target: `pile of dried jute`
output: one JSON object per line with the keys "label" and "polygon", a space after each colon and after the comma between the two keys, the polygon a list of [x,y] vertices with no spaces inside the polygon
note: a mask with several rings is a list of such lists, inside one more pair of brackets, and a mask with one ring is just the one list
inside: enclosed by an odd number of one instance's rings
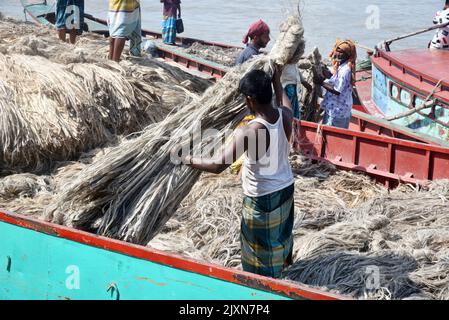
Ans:
{"label": "pile of dried jute", "polygon": [[202,58],[225,66],[230,67],[234,66],[235,61],[242,49],[236,48],[224,48],[215,46],[203,45],[200,43],[196,42],[184,50],[186,53],[197,56]]}
{"label": "pile of dried jute", "polygon": [[136,59],[118,64],[96,56],[95,47],[107,45],[107,40],[102,38],[91,41],[87,36],[76,46],[60,42],[50,29],[4,19],[0,25],[0,171],[16,172],[23,170],[44,171],[50,168],[54,162],[73,159],[81,153],[96,147],[116,141],[117,135],[124,135],[140,131],[148,125],[159,121],[181,106],[197,98],[197,94],[202,93],[211,83],[206,80],[197,78],[178,69],[150,59]]}
{"label": "pile of dried jute", "polygon": [[301,118],[305,121],[318,122],[320,119],[319,99],[323,97],[323,90],[321,85],[317,85],[314,80],[323,74],[323,72],[327,67],[323,60],[318,48],[314,48],[314,50],[307,56],[300,60],[298,64],[299,70],[301,71],[304,78],[312,87],[312,91],[309,92],[303,88],[301,91],[300,99],[301,103]]}
{"label": "pile of dried jute", "polygon": [[198,121],[201,121],[201,130],[215,129],[219,131],[209,139],[204,139],[195,147],[194,152],[209,152],[222,143],[224,134],[237,126],[247,112],[243,100],[238,91],[238,85],[241,78],[249,69],[262,69],[271,72],[273,63],[283,65],[292,59],[300,60],[304,49],[303,28],[299,16],[291,16],[282,25],[279,39],[268,57],[260,57],[232,70],[214,86],[208,89],[200,99],[190,103],[175,114],[169,116],[158,124],[147,127],[141,136],[123,143],[107,152],[104,157],[99,158],[70,183],[56,200],[55,204],[47,209],[48,217],[60,222],[62,216],[64,223],[74,227],[89,230],[98,225],[98,234],[146,245],[158,232],[172,216],[182,201],[187,195],[199,177],[200,172],[189,167],[177,164],[171,159],[173,148],[190,140],[189,135],[199,130]]}
{"label": "pile of dried jute", "polygon": [[[336,223],[331,225],[324,223],[319,232],[314,225],[311,231],[306,225],[303,236],[297,239],[295,256],[297,261],[286,273],[287,277],[296,281],[329,289],[361,298],[393,299],[416,298],[447,299],[448,295],[449,278],[447,268],[449,249],[449,215],[447,209],[449,197],[449,181],[438,181],[432,183],[429,188],[422,189],[403,186],[389,193],[384,193],[355,208],[346,208],[343,213],[337,211]],[[300,224],[296,224],[296,230],[302,229]]]}
{"label": "pile of dried jute", "polygon": [[[390,192],[363,175],[334,170],[326,165],[314,165],[299,158],[293,162],[295,168],[295,191],[294,264],[284,274],[285,279],[362,299],[449,299],[449,215],[447,209],[449,197],[449,181],[433,182],[429,188],[423,189],[410,186],[402,186]],[[236,177],[231,175],[212,176],[204,175],[181,205],[176,214],[159,234],[149,243],[150,247],[184,255],[230,267],[240,268],[240,218],[242,195],[240,184]]]}

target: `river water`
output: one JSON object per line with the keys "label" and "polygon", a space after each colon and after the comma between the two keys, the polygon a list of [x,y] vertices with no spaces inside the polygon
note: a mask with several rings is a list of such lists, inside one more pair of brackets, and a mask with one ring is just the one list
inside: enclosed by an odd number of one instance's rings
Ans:
{"label": "river water", "polygon": [[[416,0],[412,1],[398,0],[385,1],[363,0],[352,1],[340,0],[329,1],[317,0],[302,0],[300,5],[304,22],[308,51],[317,45],[325,54],[330,50],[336,38],[352,38],[362,44],[372,47],[381,41],[399,35],[431,26],[436,11],[441,9],[444,4],[444,0]],[[208,40],[239,45],[249,25],[257,19],[263,19],[273,28],[273,38],[277,33],[276,29],[286,12],[294,7],[295,0],[183,0],[182,6],[183,12],[183,18],[186,30],[184,36],[193,37]],[[159,30],[161,23],[161,5],[159,0],[141,0],[142,10],[143,27],[152,30]],[[0,10],[3,14],[24,20],[23,11],[19,0],[0,0]],[[108,0],[85,0],[86,12],[105,18],[107,16]],[[392,48],[425,47],[432,36],[432,32],[394,44]]]}

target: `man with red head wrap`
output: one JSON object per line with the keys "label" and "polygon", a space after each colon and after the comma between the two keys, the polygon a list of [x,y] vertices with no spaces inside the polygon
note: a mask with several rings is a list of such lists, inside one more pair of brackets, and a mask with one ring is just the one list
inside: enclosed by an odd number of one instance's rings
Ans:
{"label": "man with red head wrap", "polygon": [[260,54],[260,49],[266,47],[271,39],[270,38],[270,28],[264,21],[260,20],[252,24],[249,29],[242,42],[248,46],[244,49],[236,60],[235,64],[238,65],[242,64],[256,55]]}

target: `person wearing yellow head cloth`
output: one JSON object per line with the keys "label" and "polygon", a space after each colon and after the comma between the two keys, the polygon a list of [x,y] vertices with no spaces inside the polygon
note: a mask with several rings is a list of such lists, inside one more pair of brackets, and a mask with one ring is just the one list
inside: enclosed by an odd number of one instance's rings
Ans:
{"label": "person wearing yellow head cloth", "polygon": [[318,81],[327,91],[323,101],[321,107],[325,112],[322,124],[346,129],[349,129],[350,120],[352,115],[353,97],[353,86],[356,80],[356,62],[357,56],[356,47],[353,41],[349,40],[337,40],[337,41],[330,55],[333,67],[333,72],[326,75],[327,80],[319,79]]}

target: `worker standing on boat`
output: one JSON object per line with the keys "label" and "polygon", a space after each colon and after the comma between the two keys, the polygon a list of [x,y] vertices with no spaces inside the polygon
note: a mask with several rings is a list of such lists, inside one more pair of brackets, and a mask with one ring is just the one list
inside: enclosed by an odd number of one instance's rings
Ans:
{"label": "worker standing on boat", "polygon": [[337,40],[337,41],[330,55],[333,66],[333,74],[329,73],[330,79],[324,80],[324,78],[318,80],[318,83],[322,85],[327,91],[323,101],[320,106],[325,112],[323,120],[323,124],[325,125],[348,129],[352,115],[353,97],[353,88],[356,78],[356,62],[357,56],[356,47],[353,41],[349,40]]}
{"label": "worker standing on boat", "polygon": [[176,45],[177,25],[177,19],[181,19],[181,0],[160,0],[161,3],[163,3],[163,16],[162,31],[163,43],[170,45]]}
{"label": "worker standing on boat", "polygon": [[285,92],[291,102],[294,118],[301,119],[301,112],[300,108],[301,108],[298,97],[298,82],[305,87],[308,92],[311,92],[313,88],[303,77],[296,64],[287,64],[284,68],[281,78],[281,82]]}
{"label": "worker standing on boat", "polygon": [[142,41],[141,34],[141,12],[139,0],[109,0],[109,4],[108,23],[110,35],[110,42],[109,59],[119,62],[127,39],[130,39],[130,54],[134,56],[141,56],[141,45]]}
{"label": "worker standing on boat", "polygon": [[[289,140],[292,134],[293,115],[288,97],[283,92],[280,80],[281,70],[276,70],[273,80],[262,70],[253,70],[243,77],[239,86],[240,92],[245,96],[248,109],[255,115],[255,119],[242,128],[236,130],[235,136],[231,144],[227,144],[215,159],[209,159],[187,156],[183,158],[183,162],[197,169],[217,174],[223,172],[236,159],[244,155],[242,174],[242,184],[244,193],[241,226],[241,253],[243,270],[270,277],[278,278],[286,267],[292,263],[294,208],[294,179],[289,159],[290,145]],[[274,83],[277,100],[282,102],[286,107],[273,107],[272,102],[273,95],[272,82]]]}
{"label": "worker standing on boat", "polygon": [[[432,50],[449,50],[449,26],[438,29],[428,47]],[[445,5],[442,11],[438,11],[434,19],[433,23],[437,25],[447,23],[449,22],[449,0],[446,0]]]}
{"label": "worker standing on boat", "polygon": [[84,21],[84,0],[56,0],[56,21],[55,25],[57,29],[59,39],[67,43],[66,37],[69,32],[69,42],[75,45],[76,41],[77,35],[82,33]]}
{"label": "worker standing on boat", "polygon": [[235,62],[236,66],[242,64],[250,59],[254,56],[260,54],[260,49],[266,48],[271,39],[270,38],[270,28],[264,21],[260,20],[252,24],[249,29],[242,42],[247,45],[245,49],[240,53]]}

